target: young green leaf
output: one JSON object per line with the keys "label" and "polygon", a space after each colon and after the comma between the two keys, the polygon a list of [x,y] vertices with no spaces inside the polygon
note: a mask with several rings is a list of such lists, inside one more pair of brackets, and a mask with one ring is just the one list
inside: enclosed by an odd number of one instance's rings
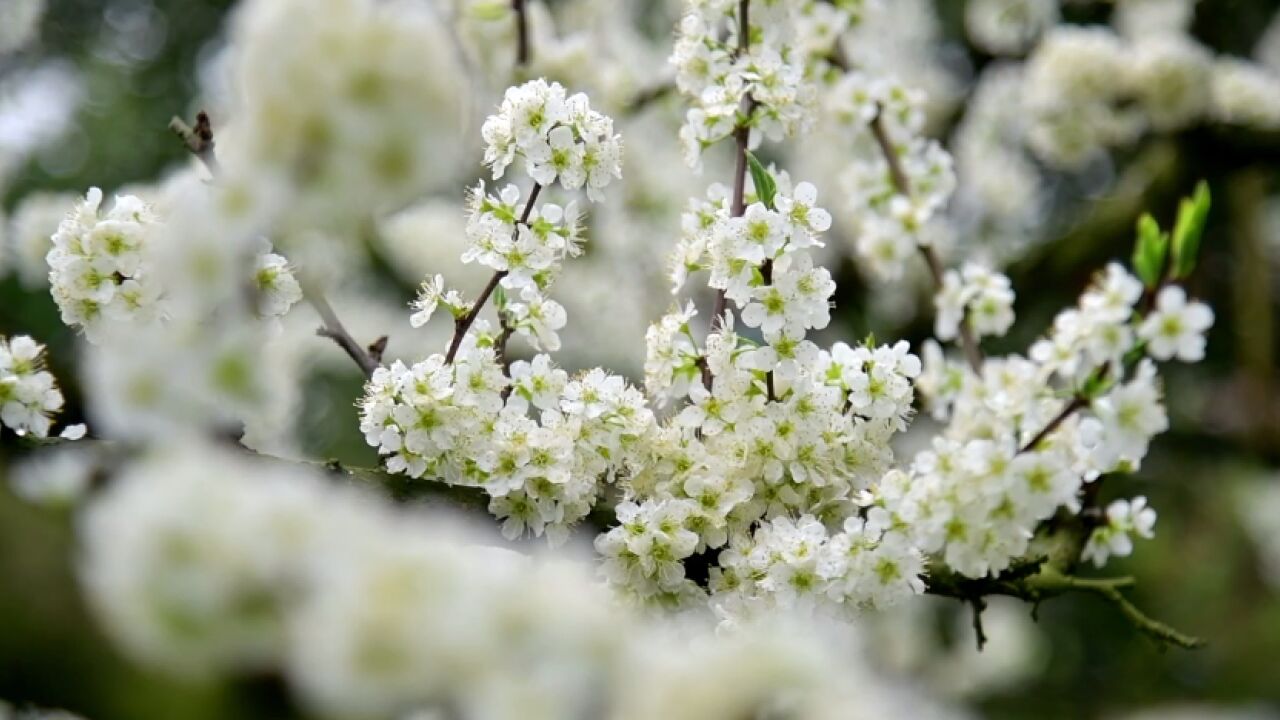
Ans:
{"label": "young green leaf", "polygon": [[1132,259],[1134,270],[1147,288],[1154,288],[1160,283],[1168,254],[1169,236],[1161,231],[1157,222],[1151,215],[1143,213],[1137,224],[1137,237]]}
{"label": "young green leaf", "polygon": [[769,172],[749,150],[746,154],[753,183],[755,187],[757,198],[770,210],[775,209],[774,200],[777,190],[776,183]]}
{"label": "young green leaf", "polygon": [[1197,186],[1193,196],[1182,200],[1173,233],[1172,249],[1173,253],[1172,279],[1185,279],[1195,270],[1201,240],[1206,223],[1211,203],[1210,193],[1207,184],[1202,180]]}

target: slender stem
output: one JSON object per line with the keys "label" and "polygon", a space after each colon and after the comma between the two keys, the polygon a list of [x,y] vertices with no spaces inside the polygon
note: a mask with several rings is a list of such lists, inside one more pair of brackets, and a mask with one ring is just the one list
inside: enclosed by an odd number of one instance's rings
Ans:
{"label": "slender stem", "polygon": [[972,625],[975,635],[976,646],[979,653],[983,650],[988,639],[985,633],[982,618],[982,614],[988,604],[982,596],[969,597],[969,602],[972,612]]}
{"label": "slender stem", "polygon": [[[734,173],[733,186],[730,211],[731,217],[741,217],[745,211],[745,182],[748,164],[747,159],[749,136],[749,129],[744,125],[739,125],[734,131],[736,163]],[[727,298],[725,289],[718,289],[716,295],[711,322],[713,331],[719,329],[723,323],[723,317],[727,309]],[[745,102],[748,108],[752,105],[748,98]]]}
{"label": "slender stem", "polygon": [[[339,345],[356,364],[367,378],[372,376],[375,369],[379,366],[379,362],[355,340],[345,328],[321,291],[310,289],[306,294],[307,299],[321,317],[322,326],[315,331],[318,336],[329,338]],[[385,346],[385,337],[378,340],[372,347]]]}
{"label": "slender stem", "polygon": [[975,630],[980,636],[978,612],[984,605],[983,598],[996,595],[1012,597],[1038,605],[1042,601],[1070,593],[1090,593],[1100,596],[1115,605],[1135,628],[1164,644],[1191,649],[1204,645],[1203,640],[1185,634],[1146,615],[1121,593],[1121,589],[1135,586],[1135,580],[1129,576],[1106,578],[1083,578],[1064,573],[1045,563],[1038,563],[1034,573],[1026,576],[1010,575],[1009,571],[998,577],[966,578],[945,569],[932,570],[927,580],[926,593],[953,598],[969,603],[975,611]]}
{"label": "slender stem", "polygon": [[516,64],[520,67],[528,66],[531,58],[531,49],[529,37],[528,21],[526,7],[526,0],[512,0],[512,8],[516,17],[517,41],[517,49]]}
{"label": "slender stem", "polygon": [[[452,363],[461,345],[463,339],[476,320],[483,307],[497,287],[500,281],[507,275],[507,271],[497,271],[491,278],[467,314],[455,320],[455,331],[445,356],[446,364]],[[535,183],[530,193],[518,222],[513,238],[518,236],[519,226],[527,224],[533,208],[542,188],[541,184]]]}
{"label": "slender stem", "polygon": [[[387,337],[382,335],[366,350],[349,334],[329,304],[322,291],[314,287],[309,287],[303,292],[306,298],[322,318],[322,326],[315,331],[318,336],[329,338],[339,345],[357,365],[366,377],[370,377],[381,362],[381,356],[386,347]],[[214,133],[209,115],[203,110],[197,114],[195,127],[190,126],[177,115],[171,119],[169,127],[181,140],[186,148],[202,162],[213,177],[220,175],[220,167],[216,157]]]}
{"label": "slender stem", "polygon": [[1160,622],[1146,615],[1114,587],[1099,587],[1091,590],[1116,606],[1131,624],[1163,645],[1174,645],[1187,649],[1195,649],[1205,645],[1205,640],[1185,634],[1166,624]]}
{"label": "slender stem", "polygon": [[[747,157],[750,129],[745,120],[735,127],[733,134],[735,142],[735,167],[730,212],[732,217],[741,217],[745,211],[745,184],[748,166]],[[739,0],[738,17],[738,44],[733,53],[735,60],[748,50],[750,40],[749,17],[750,0]],[[716,294],[711,321],[711,328],[713,332],[722,326],[724,315],[727,309],[727,300],[725,290],[720,288]],[[748,120],[756,104],[749,94],[742,100],[742,113]]]}
{"label": "slender stem", "polygon": [[194,155],[201,161],[212,176],[217,177],[220,173],[220,167],[216,157],[214,136],[210,118],[206,111],[201,110],[197,114],[195,127],[190,126],[179,117],[174,116],[169,123],[169,127],[181,140],[188,151]]}
{"label": "slender stem", "polygon": [[1077,394],[1067,403],[1057,415],[1053,418],[1023,446],[1019,450],[1019,454],[1034,450],[1040,443],[1060,426],[1073,414],[1087,405],[1088,401],[1084,396]]}
{"label": "slender stem", "polygon": [[[891,177],[897,191],[908,198],[912,195],[912,187],[882,120],[883,113],[878,111],[871,124],[873,134],[889,167]],[[982,353],[977,339],[973,332],[967,309],[959,325],[959,344],[968,364],[975,374],[980,374],[983,360]],[[943,288],[944,270],[942,262],[933,246],[918,244],[937,289]]]}

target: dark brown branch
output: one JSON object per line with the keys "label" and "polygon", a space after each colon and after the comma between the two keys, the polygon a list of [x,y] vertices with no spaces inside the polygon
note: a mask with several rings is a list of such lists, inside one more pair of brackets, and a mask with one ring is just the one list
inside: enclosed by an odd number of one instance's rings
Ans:
{"label": "dark brown branch", "polygon": [[528,65],[531,59],[531,48],[530,44],[526,0],[512,0],[512,7],[516,19],[517,41],[517,50],[516,63],[518,67],[524,67]]}
{"label": "dark brown branch", "polygon": [[388,341],[388,335],[381,336],[366,348],[368,354],[377,364],[381,364]]}
{"label": "dark brown branch", "polygon": [[1057,415],[1052,419],[1034,436],[1023,446],[1019,450],[1020,454],[1033,450],[1046,438],[1065,422],[1070,416],[1087,405],[1089,401],[1082,395],[1078,394],[1073,396]]}
{"label": "dark brown branch", "polygon": [[[455,320],[455,331],[445,356],[446,364],[452,363],[461,345],[463,339],[474,323],[488,299],[496,289],[500,281],[507,275],[507,271],[497,271],[491,278],[467,314]],[[542,185],[535,183],[527,200],[517,225],[516,234],[519,230],[519,225],[527,224],[536,200],[541,192]]]}
{"label": "dark brown branch", "polygon": [[[755,100],[748,94],[742,101],[742,119],[735,128],[733,135],[735,142],[735,155],[736,161],[731,206],[731,217],[741,217],[745,211],[745,183],[748,166],[747,154],[750,135],[749,120],[755,108]],[[750,41],[749,7],[751,0],[739,0],[738,15],[738,43],[733,53],[735,60],[747,51]],[[711,319],[711,331],[716,331],[723,325],[723,315],[727,312],[727,298],[724,289],[719,289],[716,294]]]}
{"label": "dark brown branch", "polygon": [[[909,198],[912,194],[911,184],[884,125],[882,111],[878,110],[870,125],[875,139],[888,165],[893,184],[899,193]],[[983,356],[977,339],[973,332],[966,308],[959,326],[959,344],[968,364],[975,374],[981,374]],[[944,268],[934,246],[918,244],[936,286],[940,290],[943,286]]]}
{"label": "dark brown branch", "polygon": [[988,639],[985,633],[982,618],[982,614],[986,608],[987,604],[985,600],[982,596],[969,597],[969,602],[972,612],[972,625],[975,635],[976,648],[980,652],[983,650]]}

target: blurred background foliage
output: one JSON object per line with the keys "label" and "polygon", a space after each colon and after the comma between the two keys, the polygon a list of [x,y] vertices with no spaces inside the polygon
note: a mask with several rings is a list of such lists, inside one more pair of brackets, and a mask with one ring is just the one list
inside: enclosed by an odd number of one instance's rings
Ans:
{"label": "blurred background foliage", "polygon": [[[1031,252],[1008,270],[1018,292],[1018,331],[991,344],[994,351],[1024,348],[1107,260],[1128,258],[1136,216],[1148,209],[1168,226],[1179,199],[1202,177],[1213,187],[1214,207],[1194,290],[1218,312],[1205,364],[1170,368],[1172,432],[1156,439],[1151,459],[1137,475],[1109,484],[1106,494],[1147,495],[1160,512],[1157,536],[1112,569],[1141,579],[1132,599],[1153,616],[1209,640],[1202,650],[1162,652],[1132,629],[1112,607],[1093,597],[1061,597],[1039,609],[1037,661],[1015,682],[999,684],[970,698],[976,711],[993,718],[1113,718],[1138,710],[1189,705],[1280,711],[1280,586],[1265,582],[1257,547],[1241,524],[1241,511],[1257,483],[1280,483],[1280,394],[1276,376],[1276,329],[1280,139],[1199,129],[1141,144],[1117,157],[1115,185],[1049,219],[1054,240]],[[172,114],[191,115],[202,61],[214,47],[231,0],[51,0],[37,46],[0,63],[0,71],[60,58],[78,69],[87,93],[68,136],[22,165],[3,194],[6,211],[31,190],[111,189],[152,179],[188,157],[164,127]],[[0,699],[71,709],[94,718],[275,718],[295,713],[270,677],[221,687],[179,683],[136,669],[119,657],[89,616],[74,586],[70,518],[32,510],[12,497],[5,482],[0,490]],[[314,454],[362,464],[375,462],[356,430],[352,405],[361,381],[353,372],[311,378],[301,434]],[[28,291],[11,275],[0,280],[0,334],[29,333],[49,345],[52,368],[67,392],[70,421],[82,416],[75,380],[75,342],[45,291]],[[1193,34],[1220,52],[1247,53],[1280,4],[1263,0],[1205,0],[1198,5]],[[928,335],[930,319],[922,316],[903,328],[875,328],[865,313],[867,286],[854,274],[849,260],[841,269],[836,333],[848,338],[899,332],[915,344]],[[973,73],[991,59],[963,45],[962,1],[938,0],[938,13],[958,50],[958,71]],[[932,611],[941,646],[973,642],[950,628],[968,624],[966,608],[941,602]],[[1075,3],[1067,7],[1066,18],[1081,22],[1106,19],[1107,3]],[[1089,195],[1098,184],[1066,176],[1052,179],[1057,193]],[[0,443],[0,471],[24,450],[7,435]],[[993,652],[1001,652],[1000,627],[989,627]]]}

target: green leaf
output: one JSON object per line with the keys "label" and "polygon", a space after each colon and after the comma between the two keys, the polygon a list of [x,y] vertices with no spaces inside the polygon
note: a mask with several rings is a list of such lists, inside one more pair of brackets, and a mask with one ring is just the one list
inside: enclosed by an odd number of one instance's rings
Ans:
{"label": "green leaf", "polygon": [[494,291],[494,306],[500,310],[506,307],[507,303],[507,298],[505,289],[502,285],[498,285]]}
{"label": "green leaf", "polygon": [[746,155],[757,196],[762,203],[770,210],[776,209],[774,203],[777,190],[776,183],[769,172],[751,152],[747,151]]}
{"label": "green leaf", "polygon": [[1149,214],[1143,213],[1137,224],[1137,238],[1132,259],[1135,272],[1147,288],[1154,288],[1160,283],[1168,254],[1169,238],[1167,233],[1163,233],[1155,219]]}
{"label": "green leaf", "polygon": [[1177,220],[1174,228],[1172,245],[1173,255],[1172,276],[1174,280],[1187,278],[1195,269],[1202,236],[1206,225],[1211,203],[1210,193],[1207,183],[1202,180],[1198,184],[1192,197],[1181,200]]}

